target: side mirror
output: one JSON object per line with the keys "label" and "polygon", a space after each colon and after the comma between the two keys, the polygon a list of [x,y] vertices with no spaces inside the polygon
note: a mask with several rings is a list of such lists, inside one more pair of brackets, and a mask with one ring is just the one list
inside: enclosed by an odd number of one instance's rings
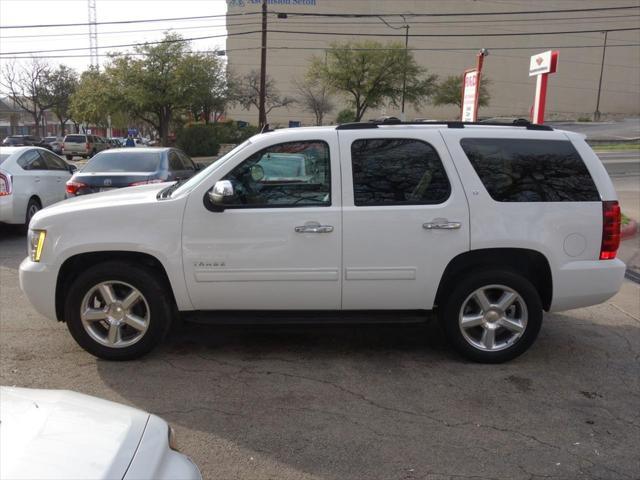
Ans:
{"label": "side mirror", "polygon": [[214,207],[216,211],[223,211],[224,207],[225,199],[232,198],[235,194],[234,189],[232,183],[228,180],[221,180],[216,183],[212,189],[207,192],[208,199],[212,207]]}
{"label": "side mirror", "polygon": [[72,175],[74,173],[78,170],[77,166],[72,164],[68,164],[69,171]]}

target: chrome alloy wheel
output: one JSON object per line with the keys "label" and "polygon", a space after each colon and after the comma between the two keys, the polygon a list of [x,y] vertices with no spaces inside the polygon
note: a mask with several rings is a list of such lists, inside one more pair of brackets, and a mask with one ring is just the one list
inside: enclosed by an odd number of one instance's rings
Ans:
{"label": "chrome alloy wheel", "polygon": [[118,281],[105,281],[91,288],[83,298],[80,308],[80,316],[83,327],[92,339],[102,345],[112,348],[122,348],[130,346],[142,339],[149,326],[150,310],[147,302],[141,292],[134,287],[126,283]]}
{"label": "chrome alloy wheel", "polygon": [[488,285],[475,290],[463,303],[459,315],[459,326],[465,340],[474,347],[483,351],[500,351],[513,345],[525,332],[528,317],[526,304],[521,296],[511,288],[503,285]]}

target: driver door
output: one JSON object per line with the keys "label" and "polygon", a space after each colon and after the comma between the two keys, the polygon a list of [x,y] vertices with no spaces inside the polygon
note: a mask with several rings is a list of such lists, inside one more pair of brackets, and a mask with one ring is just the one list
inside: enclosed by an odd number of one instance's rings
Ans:
{"label": "driver door", "polygon": [[[241,153],[242,158],[234,158],[217,169],[190,193],[183,222],[183,260],[185,277],[193,307],[199,310],[336,310],[341,308],[341,191],[337,136],[336,131],[315,132],[312,139],[306,131],[289,135],[286,142],[265,135]],[[235,195],[224,200],[223,211],[214,211],[208,201],[208,193],[219,179],[231,181]]]}

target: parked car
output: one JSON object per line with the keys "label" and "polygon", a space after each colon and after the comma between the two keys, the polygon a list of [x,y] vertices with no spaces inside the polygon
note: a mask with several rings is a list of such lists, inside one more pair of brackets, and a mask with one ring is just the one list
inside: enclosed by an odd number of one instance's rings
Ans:
{"label": "parked car", "polygon": [[70,391],[0,387],[0,479],[81,479],[85,480],[112,479],[201,480],[201,475],[196,465],[186,456],[178,452],[175,431],[161,418],[128,406]]}
{"label": "parked car", "polygon": [[100,192],[125,187],[185,179],[189,178],[198,170],[198,166],[183,152],[174,148],[149,148],[145,149],[121,149],[104,151],[95,156],[65,184],[68,197]]}
{"label": "parked car", "polygon": [[123,146],[121,141],[117,138],[108,138],[107,140],[108,142],[111,146],[111,148],[119,148]]}
{"label": "parked car", "polygon": [[39,137],[30,135],[11,135],[3,139],[2,146],[37,146],[45,148],[51,150],[51,148],[44,140]]}
{"label": "parked car", "polygon": [[67,160],[72,160],[74,156],[79,156],[83,158],[89,158],[98,153],[108,148],[108,145],[98,137],[94,135],[80,134],[69,134],[65,136],[63,144],[63,153]]}
{"label": "parked car", "polygon": [[21,224],[28,226],[31,219],[36,212],[65,198],[65,184],[77,167],[68,164],[61,158],[49,151],[39,147],[0,147],[0,223]]}
{"label": "parked car", "polygon": [[[498,126],[453,122],[417,125],[360,123],[328,127],[284,129],[256,135],[186,182],[135,187],[66,201],[36,214],[30,226],[30,254],[20,265],[20,284],[32,304],[44,317],[64,321],[77,343],[93,355],[107,359],[133,359],[145,354],[161,341],[176,317],[200,321],[264,321],[385,320],[392,322],[438,317],[451,344],[469,360],[500,363],[518,356],[531,347],[542,325],[543,311],[559,311],[602,303],[619,291],[626,267],[616,256],[620,238],[620,212],[615,190],[602,164],[581,135],[538,125]],[[288,157],[293,164],[284,175],[272,173],[284,170],[280,164]]]}
{"label": "parked car", "polygon": [[62,149],[64,138],[55,136],[49,136],[51,137],[46,137],[42,140],[48,147],[53,152],[58,155],[62,155]]}

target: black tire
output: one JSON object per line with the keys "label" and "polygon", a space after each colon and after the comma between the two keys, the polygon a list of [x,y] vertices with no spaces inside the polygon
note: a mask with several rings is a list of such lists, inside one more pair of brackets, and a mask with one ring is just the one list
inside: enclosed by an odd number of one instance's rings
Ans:
{"label": "black tire", "polygon": [[[495,271],[474,272],[461,277],[445,300],[439,314],[442,326],[448,340],[460,354],[470,360],[481,363],[500,363],[514,359],[526,351],[536,339],[542,324],[543,310],[539,294],[533,285],[524,277],[514,272],[507,270],[493,270]],[[502,350],[493,351],[483,350],[475,346],[466,339],[459,324],[459,318],[462,309],[467,299],[480,288],[493,285],[500,285],[510,288],[518,294],[526,306],[527,318],[526,325],[520,337]],[[505,335],[512,333],[504,330]]]}
{"label": "black tire", "polygon": [[71,161],[73,158],[73,156],[71,155],[66,155],[66,157],[67,161]]}
{"label": "black tire", "polygon": [[28,229],[30,221],[33,216],[38,211],[42,209],[42,205],[38,199],[33,196],[29,201],[27,207],[25,218],[25,226],[24,224],[25,229]]}
{"label": "black tire", "polygon": [[[85,350],[95,356],[107,360],[114,360],[119,361],[136,359],[146,354],[162,342],[171,325],[174,309],[164,283],[157,279],[158,275],[153,271],[145,267],[120,261],[112,261],[95,265],[78,276],[67,291],[64,315],[69,331],[78,344]],[[92,288],[101,283],[109,281],[123,282],[136,288],[143,296],[149,311],[149,325],[138,341],[128,346],[117,348],[105,346],[91,337],[83,325],[80,314],[81,305],[85,296]]]}

